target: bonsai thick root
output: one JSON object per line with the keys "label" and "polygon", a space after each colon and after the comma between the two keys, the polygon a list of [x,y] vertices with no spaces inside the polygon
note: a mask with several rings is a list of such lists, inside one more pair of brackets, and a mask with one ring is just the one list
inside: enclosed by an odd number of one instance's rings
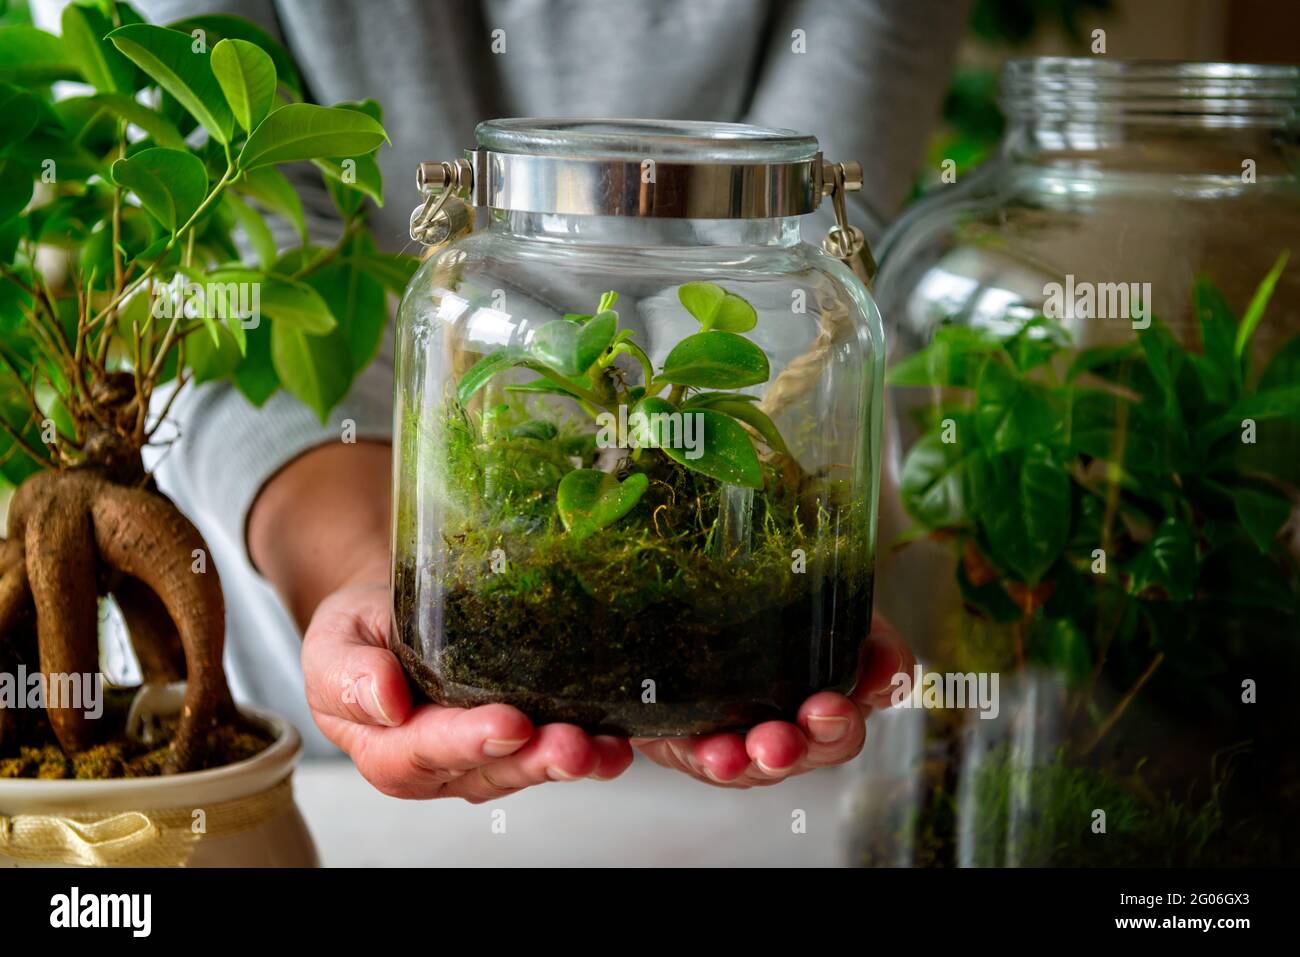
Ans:
{"label": "bonsai thick root", "polygon": [[[147,487],[133,487],[108,478],[102,470],[47,471],[30,477],[14,496],[9,513],[9,538],[0,542],[0,668],[24,660],[34,617],[38,663],[47,689],[66,685],[64,676],[99,673],[97,599],[111,593],[122,611],[146,682],[188,681],[178,725],[163,764],[164,774],[192,770],[205,764],[210,734],[218,718],[234,715],[221,664],[224,629],[224,606],[218,574],[212,567],[193,568],[196,557],[207,554],[201,535],[168,499]],[[73,702],[49,700],[47,711],[52,732],[66,755],[83,752],[108,738]],[[17,715],[0,712],[0,746],[8,751]]]}

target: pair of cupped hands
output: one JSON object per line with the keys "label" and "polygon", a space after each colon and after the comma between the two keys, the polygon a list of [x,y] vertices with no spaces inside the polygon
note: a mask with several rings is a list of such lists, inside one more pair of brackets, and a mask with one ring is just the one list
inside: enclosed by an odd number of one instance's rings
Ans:
{"label": "pair of cupped hands", "polygon": [[387,645],[391,623],[390,591],[387,580],[357,582],[333,593],[318,606],[305,633],[302,654],[308,703],[318,726],[330,740],[350,756],[363,776],[382,793],[403,798],[459,797],[477,804],[549,781],[612,780],[632,763],[634,747],[656,763],[718,787],[741,788],[770,785],[814,769],[847,762],[863,748],[869,712],[890,704],[893,675],[912,671],[913,655],[894,629],[878,616],[863,648],[857,685],[849,696],[825,690],[812,695],[799,708],[795,722],[767,721],[746,732],[673,739],[635,739],[589,734],[571,724],[534,725],[520,710],[502,703],[466,708],[413,703],[404,672]]}

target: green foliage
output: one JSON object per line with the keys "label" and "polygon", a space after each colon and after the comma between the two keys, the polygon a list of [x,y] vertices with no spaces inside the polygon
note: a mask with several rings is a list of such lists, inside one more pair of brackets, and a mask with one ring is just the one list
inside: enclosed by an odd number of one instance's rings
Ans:
{"label": "green foliage", "polygon": [[1251,371],[1249,343],[1261,322],[1286,259],[1283,255],[1257,289],[1240,321],[1208,278],[1199,278],[1192,294],[1201,348],[1180,345],[1158,319],[1127,343],[1076,350],[1060,325],[1041,317],[999,334],[953,325],[940,326],[928,347],[894,365],[888,380],[897,387],[929,389],[936,400],[918,412],[922,433],[902,464],[901,501],[917,527],[904,540],[926,537],[949,543],[957,558],[957,582],[971,619],[1014,630],[1018,661],[1058,669],[1084,692],[1101,677],[1120,689],[1148,679],[1148,667],[1187,676],[1223,669],[1229,643],[1244,639],[1238,624],[1257,607],[1291,618],[1300,613],[1300,570],[1282,538],[1299,496],[1294,465],[1294,430],[1300,427],[1300,388],[1295,384],[1300,337],[1285,343],[1262,373]]}
{"label": "green foliage", "polygon": [[250,132],[257,128],[271,110],[277,84],[274,64],[269,55],[255,44],[240,39],[222,39],[212,50],[212,69],[237,121],[243,129]]}
{"label": "green foliage", "polygon": [[[342,103],[332,107],[301,103],[301,81],[288,53],[258,26],[224,15],[193,17],[169,27],[148,24],[126,3],[81,2],[64,8],[61,37],[0,17],[0,436],[0,473],[17,482],[33,469],[81,462],[83,435],[102,415],[90,398],[91,384],[119,371],[132,373],[143,403],[162,382],[230,380],[257,405],[282,387],[312,407],[323,420],[378,350],[386,320],[388,294],[400,294],[418,262],[378,252],[367,230],[368,204],[383,202],[375,153],[387,139],[377,102]],[[328,249],[309,245],[301,199],[278,165],[303,160],[315,161],[345,220],[341,239]],[[46,276],[35,267],[40,247],[58,247],[68,258],[66,271]],[[54,102],[48,85],[60,79],[83,79],[95,93]],[[267,218],[285,220],[300,237],[298,248],[278,249]],[[60,438],[50,447],[37,426],[48,417],[60,422]],[[239,262],[236,232],[247,238],[257,263]],[[141,421],[132,439],[145,445],[158,423]]]}
{"label": "green foliage", "polygon": [[619,520],[633,509],[648,488],[650,479],[643,473],[634,473],[621,483],[613,474],[593,469],[577,469],[566,474],[558,485],[556,502],[559,515],[570,535],[575,541],[582,541],[595,532]]}
{"label": "green foliage", "polygon": [[[646,475],[667,464],[725,485],[762,490],[766,480],[759,442],[774,456],[789,457],[789,450],[772,420],[757,405],[757,397],[736,392],[703,390],[741,388],[766,382],[771,375],[767,357],[755,343],[730,329],[752,329],[758,320],[751,304],[713,283],[689,283],[679,288],[679,300],[706,330],[679,341],[669,352],[659,374],[629,329],[620,330],[615,291],[604,294],[593,313],[571,313],[538,326],[523,346],[507,346],[483,356],[459,378],[456,405],[463,408],[496,377],[512,369],[530,369],[540,377],[532,382],[506,386],[516,396],[549,395],[571,398],[599,424],[623,418],[628,426],[626,476],[621,482],[611,473],[587,467],[575,470],[558,451],[558,442],[573,442],[571,437],[552,436],[550,450],[511,448],[512,453],[526,453],[555,465],[558,473],[530,491],[542,491],[558,481],[557,511],[573,538],[585,538],[625,517],[649,487]],[[593,437],[592,450],[608,429],[604,425]],[[537,471],[515,463],[520,474],[537,475]],[[633,369],[640,371],[641,385],[632,385]]]}

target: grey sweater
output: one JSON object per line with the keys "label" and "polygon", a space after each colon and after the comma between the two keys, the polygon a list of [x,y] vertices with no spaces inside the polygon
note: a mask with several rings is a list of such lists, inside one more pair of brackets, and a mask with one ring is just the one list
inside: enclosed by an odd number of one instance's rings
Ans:
{"label": "grey sweater", "polygon": [[[417,198],[412,177],[418,161],[453,159],[473,143],[473,127],[482,119],[507,116],[610,116],[738,121],[795,129],[817,135],[827,158],[861,161],[866,180],[850,214],[874,238],[905,196],[935,118],[966,20],[967,0],[396,0],[133,0],[150,21],[163,24],[201,12],[233,13],[252,19],[282,40],[300,66],[308,97],[321,104],[374,97],[382,102],[392,146],[379,152],[388,202],[372,219],[380,244],[394,251],[408,247],[407,218]],[[248,562],[244,544],[245,517],[260,488],[278,469],[309,448],[339,439],[342,421],[352,419],[361,438],[386,438],[391,434],[391,336],[376,363],[365,372],[325,427],[293,397],[280,393],[258,411],[228,385],[199,386],[177,403],[181,439],[158,469],[159,481],[201,527],[223,579],[229,604],[228,670],[237,697],[284,711],[307,733],[312,751],[324,747],[303,708],[295,628]],[[335,228],[325,190],[305,176],[300,184],[315,237],[325,242]],[[57,2],[38,0],[39,20],[57,28]],[[805,224],[807,235],[818,234],[825,221]],[[505,51],[493,53],[493,38],[504,39]]]}

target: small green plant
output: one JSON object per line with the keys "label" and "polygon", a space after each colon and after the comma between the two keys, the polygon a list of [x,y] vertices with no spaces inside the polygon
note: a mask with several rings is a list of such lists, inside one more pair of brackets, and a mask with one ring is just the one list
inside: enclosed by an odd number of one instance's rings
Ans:
{"label": "small green plant", "polygon": [[[379,104],[372,100],[326,107],[302,102],[301,80],[286,51],[251,22],[225,15],[192,17],[166,27],[148,24],[129,4],[100,0],[66,5],[59,37],[20,22],[0,26],[0,478],[17,488],[9,508],[8,538],[0,541],[0,671],[21,664],[49,675],[98,672],[97,596],[111,595],[122,611],[147,683],[190,677],[184,713],[164,765],[169,772],[203,766],[217,721],[235,719],[220,663],[225,611],[216,571],[191,574],[197,555],[208,553],[199,533],[158,490],[144,467],[143,449],[164,442],[171,401],[190,383],[229,381],[258,406],[282,386],[324,418],[379,349],[387,317],[386,290],[402,291],[416,261],[378,253],[367,227],[368,203],[383,201],[376,152],[386,141]],[[48,728],[20,723],[27,715],[0,707],[0,750],[40,743],[49,731],[69,756],[104,742],[110,722],[91,723],[74,708],[50,707]],[[327,248],[309,242],[301,198],[279,167],[305,161],[315,164],[344,222],[341,237]],[[63,79],[83,82],[92,92],[55,100],[50,85]],[[286,251],[272,235],[274,221],[298,238]],[[252,247],[255,263],[242,261],[237,235]],[[174,390],[163,408],[152,401],[168,385]]]}
{"label": "small green plant", "polygon": [[[494,375],[520,366],[538,373],[544,384],[521,387],[570,397],[597,422],[618,422],[620,409],[626,410],[633,464],[650,448],[679,465],[721,482],[748,488],[762,488],[763,478],[754,435],[776,453],[787,453],[786,446],[770,417],[756,406],[758,397],[733,390],[766,383],[771,373],[765,353],[742,334],[755,328],[758,316],[749,302],[713,283],[692,282],[678,288],[679,301],[699,323],[701,331],[678,342],[668,354],[658,374],[630,329],[618,329],[617,292],[605,293],[593,314],[571,314],[538,327],[526,347],[507,347],[484,356],[461,378],[457,399],[465,405]],[[649,482],[644,471],[634,471],[620,483],[611,473],[579,468],[561,478],[555,507],[571,535],[581,539],[625,516],[648,490]],[[698,449],[683,448],[683,415],[695,418],[702,440]],[[632,385],[625,370],[616,364],[620,356],[631,356],[642,372],[642,384]]]}

